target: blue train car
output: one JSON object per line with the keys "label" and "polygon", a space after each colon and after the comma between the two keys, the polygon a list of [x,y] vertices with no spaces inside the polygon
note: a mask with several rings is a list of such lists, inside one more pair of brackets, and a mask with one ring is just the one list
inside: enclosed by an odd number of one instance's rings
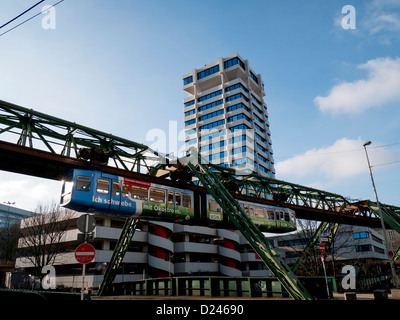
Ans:
{"label": "blue train car", "polygon": [[[194,205],[194,195],[193,191],[117,176],[96,171],[76,169],[70,171],[64,176],[62,189],[61,206],[74,210],[84,212],[94,212],[108,215],[126,217],[136,217],[142,219],[146,219],[195,224],[204,224],[214,227],[228,227],[229,219],[211,195],[207,195],[204,202],[197,198],[197,203],[204,203],[195,210]],[[243,210],[258,227],[261,231],[270,232],[287,232],[296,230],[295,212],[288,208],[238,201]]]}

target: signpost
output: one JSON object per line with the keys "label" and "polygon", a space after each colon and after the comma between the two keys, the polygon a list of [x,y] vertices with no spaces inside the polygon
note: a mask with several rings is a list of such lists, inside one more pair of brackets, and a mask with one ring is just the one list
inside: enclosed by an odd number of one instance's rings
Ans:
{"label": "signpost", "polygon": [[319,246],[319,249],[322,255],[325,253],[325,245],[321,242]]}
{"label": "signpost", "polygon": [[321,259],[323,266],[324,273],[326,285],[327,292],[328,298],[328,300],[330,296],[328,282],[327,280],[326,269],[324,261],[325,245],[321,242],[320,241],[319,249],[321,253]]}
{"label": "signpost", "polygon": [[83,243],[76,248],[75,253],[75,259],[80,263],[85,265],[85,264],[89,263],[94,259],[95,255],[95,250],[93,246],[87,243]]}
{"label": "signpost", "polygon": [[80,231],[83,232],[83,238],[84,242],[77,247],[75,251],[75,259],[83,265],[82,270],[82,281],[81,300],[85,299],[84,298],[85,278],[85,274],[86,264],[91,262],[95,256],[95,250],[93,246],[87,243],[88,234],[93,231],[96,225],[94,217],[87,214],[85,214],[78,218],[77,222],[77,226]]}

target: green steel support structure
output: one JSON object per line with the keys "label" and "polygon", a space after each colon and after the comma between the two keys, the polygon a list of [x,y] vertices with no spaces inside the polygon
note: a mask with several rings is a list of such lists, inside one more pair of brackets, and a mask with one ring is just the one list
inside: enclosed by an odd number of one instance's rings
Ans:
{"label": "green steel support structure", "polygon": [[224,211],[235,226],[242,234],[260,257],[269,269],[277,278],[294,300],[316,300],[307,290],[280,256],[276,252],[260,230],[255,225],[245,213],[237,201],[218,179],[205,163],[207,162],[192,148],[190,156],[187,160],[187,164],[191,170],[199,179],[207,190],[219,204]]}
{"label": "green steel support structure", "polygon": [[[385,204],[380,203],[381,213],[382,211],[383,218],[386,224],[388,224],[391,228],[395,230],[400,234],[400,217],[398,213],[398,208],[396,207],[384,205]],[[368,201],[368,207],[377,214],[379,214],[379,210],[378,206],[376,202]],[[392,259],[395,263],[400,256],[400,248],[398,248],[394,254],[392,258]]]}
{"label": "green steel support structure", "polygon": [[326,251],[329,251],[334,239],[339,226],[339,224],[335,223],[321,222],[317,229],[315,231],[313,235],[307,245],[304,249],[301,256],[297,260],[291,271],[296,272],[301,264],[307,257],[311,249],[316,246],[319,240],[321,235],[328,233],[327,242],[323,243],[325,244]]}
{"label": "green steel support structure", "polygon": [[121,265],[126,252],[130,244],[132,238],[135,232],[137,224],[139,220],[132,218],[125,219],[126,220],[118,241],[115,248],[112,256],[107,266],[101,286],[100,285],[99,296],[104,295],[107,291],[108,285],[112,283],[114,280],[118,270]]}
{"label": "green steel support structure", "polygon": [[[340,195],[254,174],[243,174],[238,178],[239,173],[235,170],[210,164],[205,165],[194,162],[197,164],[188,164],[205,188],[219,199],[237,224],[246,233],[248,237],[256,239],[253,243],[266,259],[268,266],[272,268],[277,264],[276,273],[289,272],[288,280],[283,280],[290,287],[291,270],[286,270],[286,266],[280,264],[273,249],[263,240],[259,237],[259,233],[251,227],[230,192],[238,196],[243,195],[250,195],[256,199],[263,199],[307,213],[304,218],[326,222],[342,223],[340,219],[344,217],[353,217],[352,223],[367,222],[380,217],[375,203],[368,201],[352,201]],[[16,146],[45,151],[54,156],[73,158],[80,158],[82,149],[87,149],[93,151],[98,151],[107,157],[102,163],[105,170],[109,167],[115,167],[126,171],[146,173],[157,176],[158,169],[167,168],[176,163],[176,159],[170,159],[141,144],[72,122],[0,100],[0,140],[13,142]],[[385,222],[392,228],[400,233],[400,208],[388,205],[381,205]],[[121,248],[115,260],[120,261],[124,252]],[[4,170],[15,170],[13,166],[3,164]],[[396,260],[400,255],[398,249],[392,259]],[[293,296],[301,297],[302,293],[293,292]],[[135,230],[127,226],[127,234]],[[335,215],[339,217],[334,221],[329,221]],[[223,196],[217,196],[218,192]],[[282,274],[281,278],[286,279]]]}

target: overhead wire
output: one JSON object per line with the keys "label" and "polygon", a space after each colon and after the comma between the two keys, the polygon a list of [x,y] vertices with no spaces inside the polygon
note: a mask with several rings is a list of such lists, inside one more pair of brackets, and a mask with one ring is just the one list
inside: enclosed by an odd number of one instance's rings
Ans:
{"label": "overhead wire", "polygon": [[0,25],[0,29],[4,27],[17,19],[26,13],[34,8],[41,3],[45,1],[46,0],[42,0],[40,1],[23,12],[14,18],[10,20],[1,26]]}
{"label": "overhead wire", "polygon": [[[42,14],[43,13],[41,10],[40,12],[29,18],[20,23],[4,32],[0,34],[0,37],[4,35],[22,25],[36,17]],[[13,21],[25,13],[22,13],[17,17],[11,20],[2,26],[2,27],[8,24]],[[54,7],[60,3],[64,1],[65,0],[61,0],[51,6],[52,7]],[[35,5],[35,6],[44,1],[46,0],[43,0],[41,1]]]}

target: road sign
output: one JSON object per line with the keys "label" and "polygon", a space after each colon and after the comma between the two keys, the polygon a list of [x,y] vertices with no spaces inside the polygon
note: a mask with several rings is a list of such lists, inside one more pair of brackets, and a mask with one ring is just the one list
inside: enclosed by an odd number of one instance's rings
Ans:
{"label": "road sign", "polygon": [[[77,226],[79,230],[80,231],[84,233],[87,232],[92,232],[94,229],[96,225],[95,218],[92,216],[88,214],[82,214],[77,220]],[[86,231],[86,219],[88,219],[88,223],[87,224],[88,228]]]}
{"label": "road sign", "polygon": [[76,248],[75,253],[75,258],[79,263],[84,264],[90,263],[94,258],[95,256],[95,250],[93,246],[87,243],[83,243]]}
{"label": "road sign", "polygon": [[319,249],[322,255],[323,254],[325,253],[325,245],[321,242],[319,246]]}

